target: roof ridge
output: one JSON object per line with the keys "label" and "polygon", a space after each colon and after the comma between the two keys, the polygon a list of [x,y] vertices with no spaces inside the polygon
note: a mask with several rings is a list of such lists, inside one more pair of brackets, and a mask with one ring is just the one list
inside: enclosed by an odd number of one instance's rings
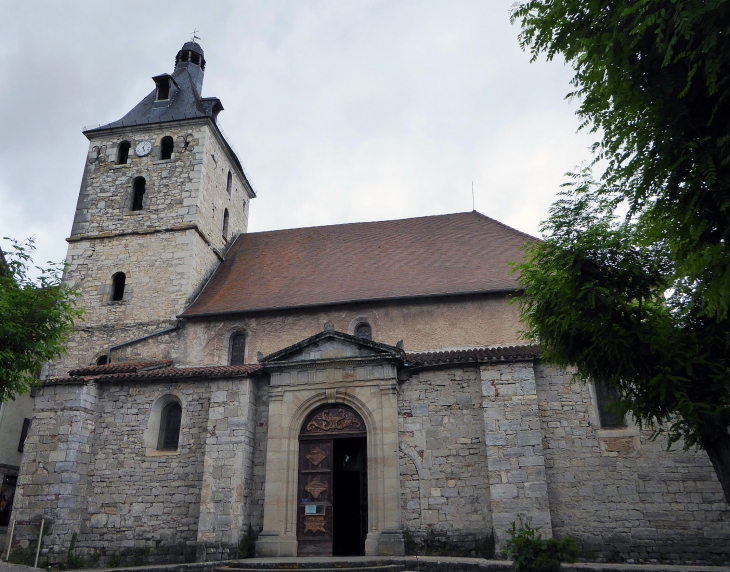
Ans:
{"label": "roof ridge", "polygon": [[511,227],[477,211],[461,211],[461,212],[427,215],[412,217],[389,219],[370,221],[359,221],[297,227],[259,231],[243,233],[241,236],[248,235],[260,235],[264,234],[300,230],[309,230],[313,229],[352,226],[384,223],[393,222],[403,222],[433,218],[439,218],[456,217],[462,215],[471,215],[475,213],[480,216],[503,226],[518,233],[523,234],[533,239],[536,238]]}
{"label": "roof ridge", "polygon": [[474,210],[470,212],[473,213],[479,217],[485,218],[492,222],[509,230],[513,232],[524,236],[533,240],[538,240],[542,242],[542,240],[538,237],[533,236],[525,232],[521,231],[502,222],[489,216],[479,212],[479,211]]}

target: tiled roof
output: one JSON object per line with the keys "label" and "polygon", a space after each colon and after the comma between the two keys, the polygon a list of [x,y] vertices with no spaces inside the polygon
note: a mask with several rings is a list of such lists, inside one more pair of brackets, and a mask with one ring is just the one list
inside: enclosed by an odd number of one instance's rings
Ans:
{"label": "tiled roof", "polygon": [[224,261],[197,299],[182,315],[186,317],[361,301],[507,291],[515,291],[519,286],[510,272],[509,262],[521,259],[523,243],[538,240],[475,211],[464,213],[377,222],[347,224],[243,234],[233,244]]}
{"label": "tiled roof", "polygon": [[[140,381],[162,381],[178,379],[196,379],[200,380],[219,378],[245,377],[259,370],[260,366],[256,364],[249,364],[233,366],[217,366],[185,367],[181,368],[175,367],[133,368],[144,364],[121,364],[108,364],[112,366],[130,366],[126,368],[118,367],[119,371],[103,372],[97,371],[106,366],[96,366],[84,369],[73,370],[68,377],[49,378],[44,381],[43,385],[52,385],[75,384],[91,382]],[[91,373],[81,374],[77,372],[97,370]],[[161,363],[159,362],[144,362],[148,363]]]}
{"label": "tiled roof", "polygon": [[172,364],[172,360],[156,360],[158,361],[135,362],[119,362],[101,365],[89,366],[68,371],[70,376],[91,376],[116,373],[131,373],[147,369],[151,369],[169,366]]}
{"label": "tiled roof", "polygon": [[492,348],[481,348],[435,352],[413,353],[407,354],[406,366],[411,367],[421,367],[448,364],[476,362],[491,362],[533,359],[540,356],[540,347],[532,344],[522,346],[515,346]]}
{"label": "tiled roof", "polygon": [[[112,382],[155,381],[162,381],[179,379],[202,380],[239,377],[245,377],[258,371],[263,371],[265,367],[258,364],[250,364],[231,366],[171,367],[172,360],[164,361],[132,362],[122,362],[76,369],[70,371],[67,377],[49,378],[43,381],[43,385],[57,385]],[[539,357],[539,347],[534,345],[493,348],[481,348],[435,352],[413,353],[406,354],[405,367],[419,369],[451,364],[472,363],[485,363],[533,359]]]}

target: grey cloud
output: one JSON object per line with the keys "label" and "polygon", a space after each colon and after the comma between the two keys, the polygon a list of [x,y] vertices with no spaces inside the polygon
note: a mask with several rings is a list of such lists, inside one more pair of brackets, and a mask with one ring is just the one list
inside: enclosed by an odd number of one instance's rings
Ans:
{"label": "grey cloud", "polygon": [[531,64],[516,42],[519,29],[508,22],[512,0],[444,2],[423,1],[233,2],[210,2],[0,2],[6,34],[0,52],[0,124],[0,235],[39,236],[39,260],[63,259],[87,148],[81,127],[117,120],[152,89],[152,75],[172,70],[174,55],[194,27],[199,28],[208,63],[203,94],[220,97],[226,109],[220,118],[260,194],[252,205],[250,230],[256,230],[456,212],[471,209],[471,180],[476,184],[476,209],[534,235],[566,172],[587,158],[591,136],[575,134],[574,107],[563,100],[572,73],[558,62]]}

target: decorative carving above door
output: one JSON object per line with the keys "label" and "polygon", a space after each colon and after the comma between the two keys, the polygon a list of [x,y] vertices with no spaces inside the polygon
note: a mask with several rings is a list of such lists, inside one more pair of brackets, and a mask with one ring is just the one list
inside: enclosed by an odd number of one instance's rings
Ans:
{"label": "decorative carving above door", "polygon": [[301,436],[312,435],[335,434],[362,435],[366,434],[366,426],[359,414],[349,407],[342,405],[329,405],[313,412],[307,419],[302,427]]}

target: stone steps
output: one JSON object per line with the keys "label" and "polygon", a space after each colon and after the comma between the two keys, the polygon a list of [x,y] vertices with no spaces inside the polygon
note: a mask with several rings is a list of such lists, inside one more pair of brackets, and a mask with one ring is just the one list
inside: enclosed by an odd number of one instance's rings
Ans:
{"label": "stone steps", "polygon": [[361,562],[346,561],[342,562],[294,562],[285,564],[280,562],[235,562],[231,563],[227,566],[216,568],[214,572],[290,572],[293,570],[305,570],[309,572],[407,572],[404,565],[400,564],[396,564],[378,565],[371,562]]}

